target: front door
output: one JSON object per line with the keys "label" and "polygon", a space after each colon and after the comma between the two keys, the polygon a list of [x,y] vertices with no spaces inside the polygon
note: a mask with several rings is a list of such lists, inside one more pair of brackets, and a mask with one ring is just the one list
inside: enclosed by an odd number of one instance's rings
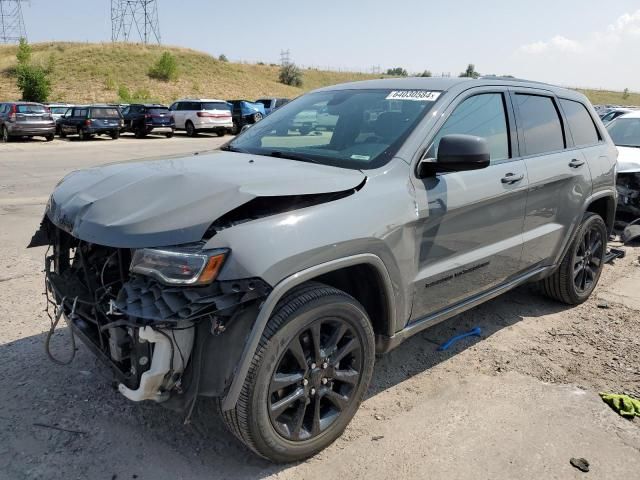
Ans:
{"label": "front door", "polygon": [[414,285],[414,299],[411,319],[415,320],[430,315],[498,285],[517,275],[521,270],[522,232],[526,201],[528,178],[524,162],[518,158],[513,115],[508,94],[504,91],[482,90],[460,98],[451,113],[435,136],[426,156],[436,158],[438,144],[442,136],[450,134],[467,134],[485,138],[490,146],[491,166],[481,170],[441,174],[434,177],[414,181],[418,219],[416,232],[418,245],[418,267]]}

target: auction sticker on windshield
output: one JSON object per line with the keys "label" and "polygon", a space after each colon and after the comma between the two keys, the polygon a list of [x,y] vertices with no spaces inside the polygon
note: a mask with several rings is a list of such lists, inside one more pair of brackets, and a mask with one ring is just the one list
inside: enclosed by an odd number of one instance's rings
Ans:
{"label": "auction sticker on windshield", "polygon": [[398,100],[421,101],[434,101],[440,96],[441,92],[437,92],[422,90],[403,90],[399,91],[394,91],[390,92],[386,99],[389,100]]}

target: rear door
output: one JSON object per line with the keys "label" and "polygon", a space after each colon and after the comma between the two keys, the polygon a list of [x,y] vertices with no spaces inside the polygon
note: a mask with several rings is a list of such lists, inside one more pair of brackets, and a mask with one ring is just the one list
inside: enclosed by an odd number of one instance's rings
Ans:
{"label": "rear door", "polygon": [[462,95],[442,113],[444,122],[428,147],[426,157],[436,159],[438,142],[444,135],[455,134],[475,135],[486,139],[489,144],[491,156],[491,166],[480,170],[442,174],[424,179],[414,179],[417,215],[418,269],[414,284],[413,320],[430,315],[498,285],[516,276],[520,272],[522,249],[522,232],[528,183],[525,162],[519,157],[514,117],[507,90],[493,87],[473,89]]}
{"label": "rear door", "polygon": [[21,124],[37,126],[44,126],[51,125],[53,119],[52,118],[51,114],[45,106],[38,104],[17,104],[16,109],[16,122]]}
{"label": "rear door", "polygon": [[182,109],[183,105],[187,102],[176,102],[171,105],[170,109],[172,110],[174,118],[176,128],[184,129],[185,123],[185,113]]}
{"label": "rear door", "polygon": [[524,159],[529,177],[529,185],[524,228],[523,268],[531,268],[553,264],[563,248],[575,224],[580,219],[578,213],[592,189],[589,167],[581,151],[573,146],[566,127],[566,121],[559,106],[558,99],[548,91],[522,88],[512,90],[512,97],[516,112],[520,145],[524,155]]}

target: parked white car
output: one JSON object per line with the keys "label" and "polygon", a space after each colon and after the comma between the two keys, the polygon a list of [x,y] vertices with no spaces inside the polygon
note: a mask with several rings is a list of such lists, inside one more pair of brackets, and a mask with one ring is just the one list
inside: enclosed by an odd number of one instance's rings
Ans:
{"label": "parked white car", "polygon": [[640,218],[640,111],[635,111],[618,117],[607,125],[608,132],[618,150],[617,169],[618,213],[625,214],[631,219]]}
{"label": "parked white car", "polygon": [[189,136],[194,136],[201,132],[215,132],[219,136],[223,136],[226,132],[231,133],[233,129],[233,123],[230,105],[226,101],[217,99],[182,99],[173,103],[170,107],[175,120],[175,125],[177,130],[185,130]]}

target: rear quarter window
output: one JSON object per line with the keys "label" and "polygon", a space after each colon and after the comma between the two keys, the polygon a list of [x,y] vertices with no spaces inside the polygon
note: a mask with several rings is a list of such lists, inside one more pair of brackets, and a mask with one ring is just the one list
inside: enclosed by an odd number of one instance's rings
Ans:
{"label": "rear quarter window", "polygon": [[567,119],[568,126],[573,138],[575,146],[583,146],[596,144],[601,140],[601,136],[596,128],[593,120],[586,107],[579,102],[565,99],[560,99],[560,103]]}
{"label": "rear quarter window", "polygon": [[559,113],[553,99],[547,96],[524,94],[515,94],[519,115],[519,127],[524,138],[526,155],[538,155],[561,150],[566,148],[562,124]]}

